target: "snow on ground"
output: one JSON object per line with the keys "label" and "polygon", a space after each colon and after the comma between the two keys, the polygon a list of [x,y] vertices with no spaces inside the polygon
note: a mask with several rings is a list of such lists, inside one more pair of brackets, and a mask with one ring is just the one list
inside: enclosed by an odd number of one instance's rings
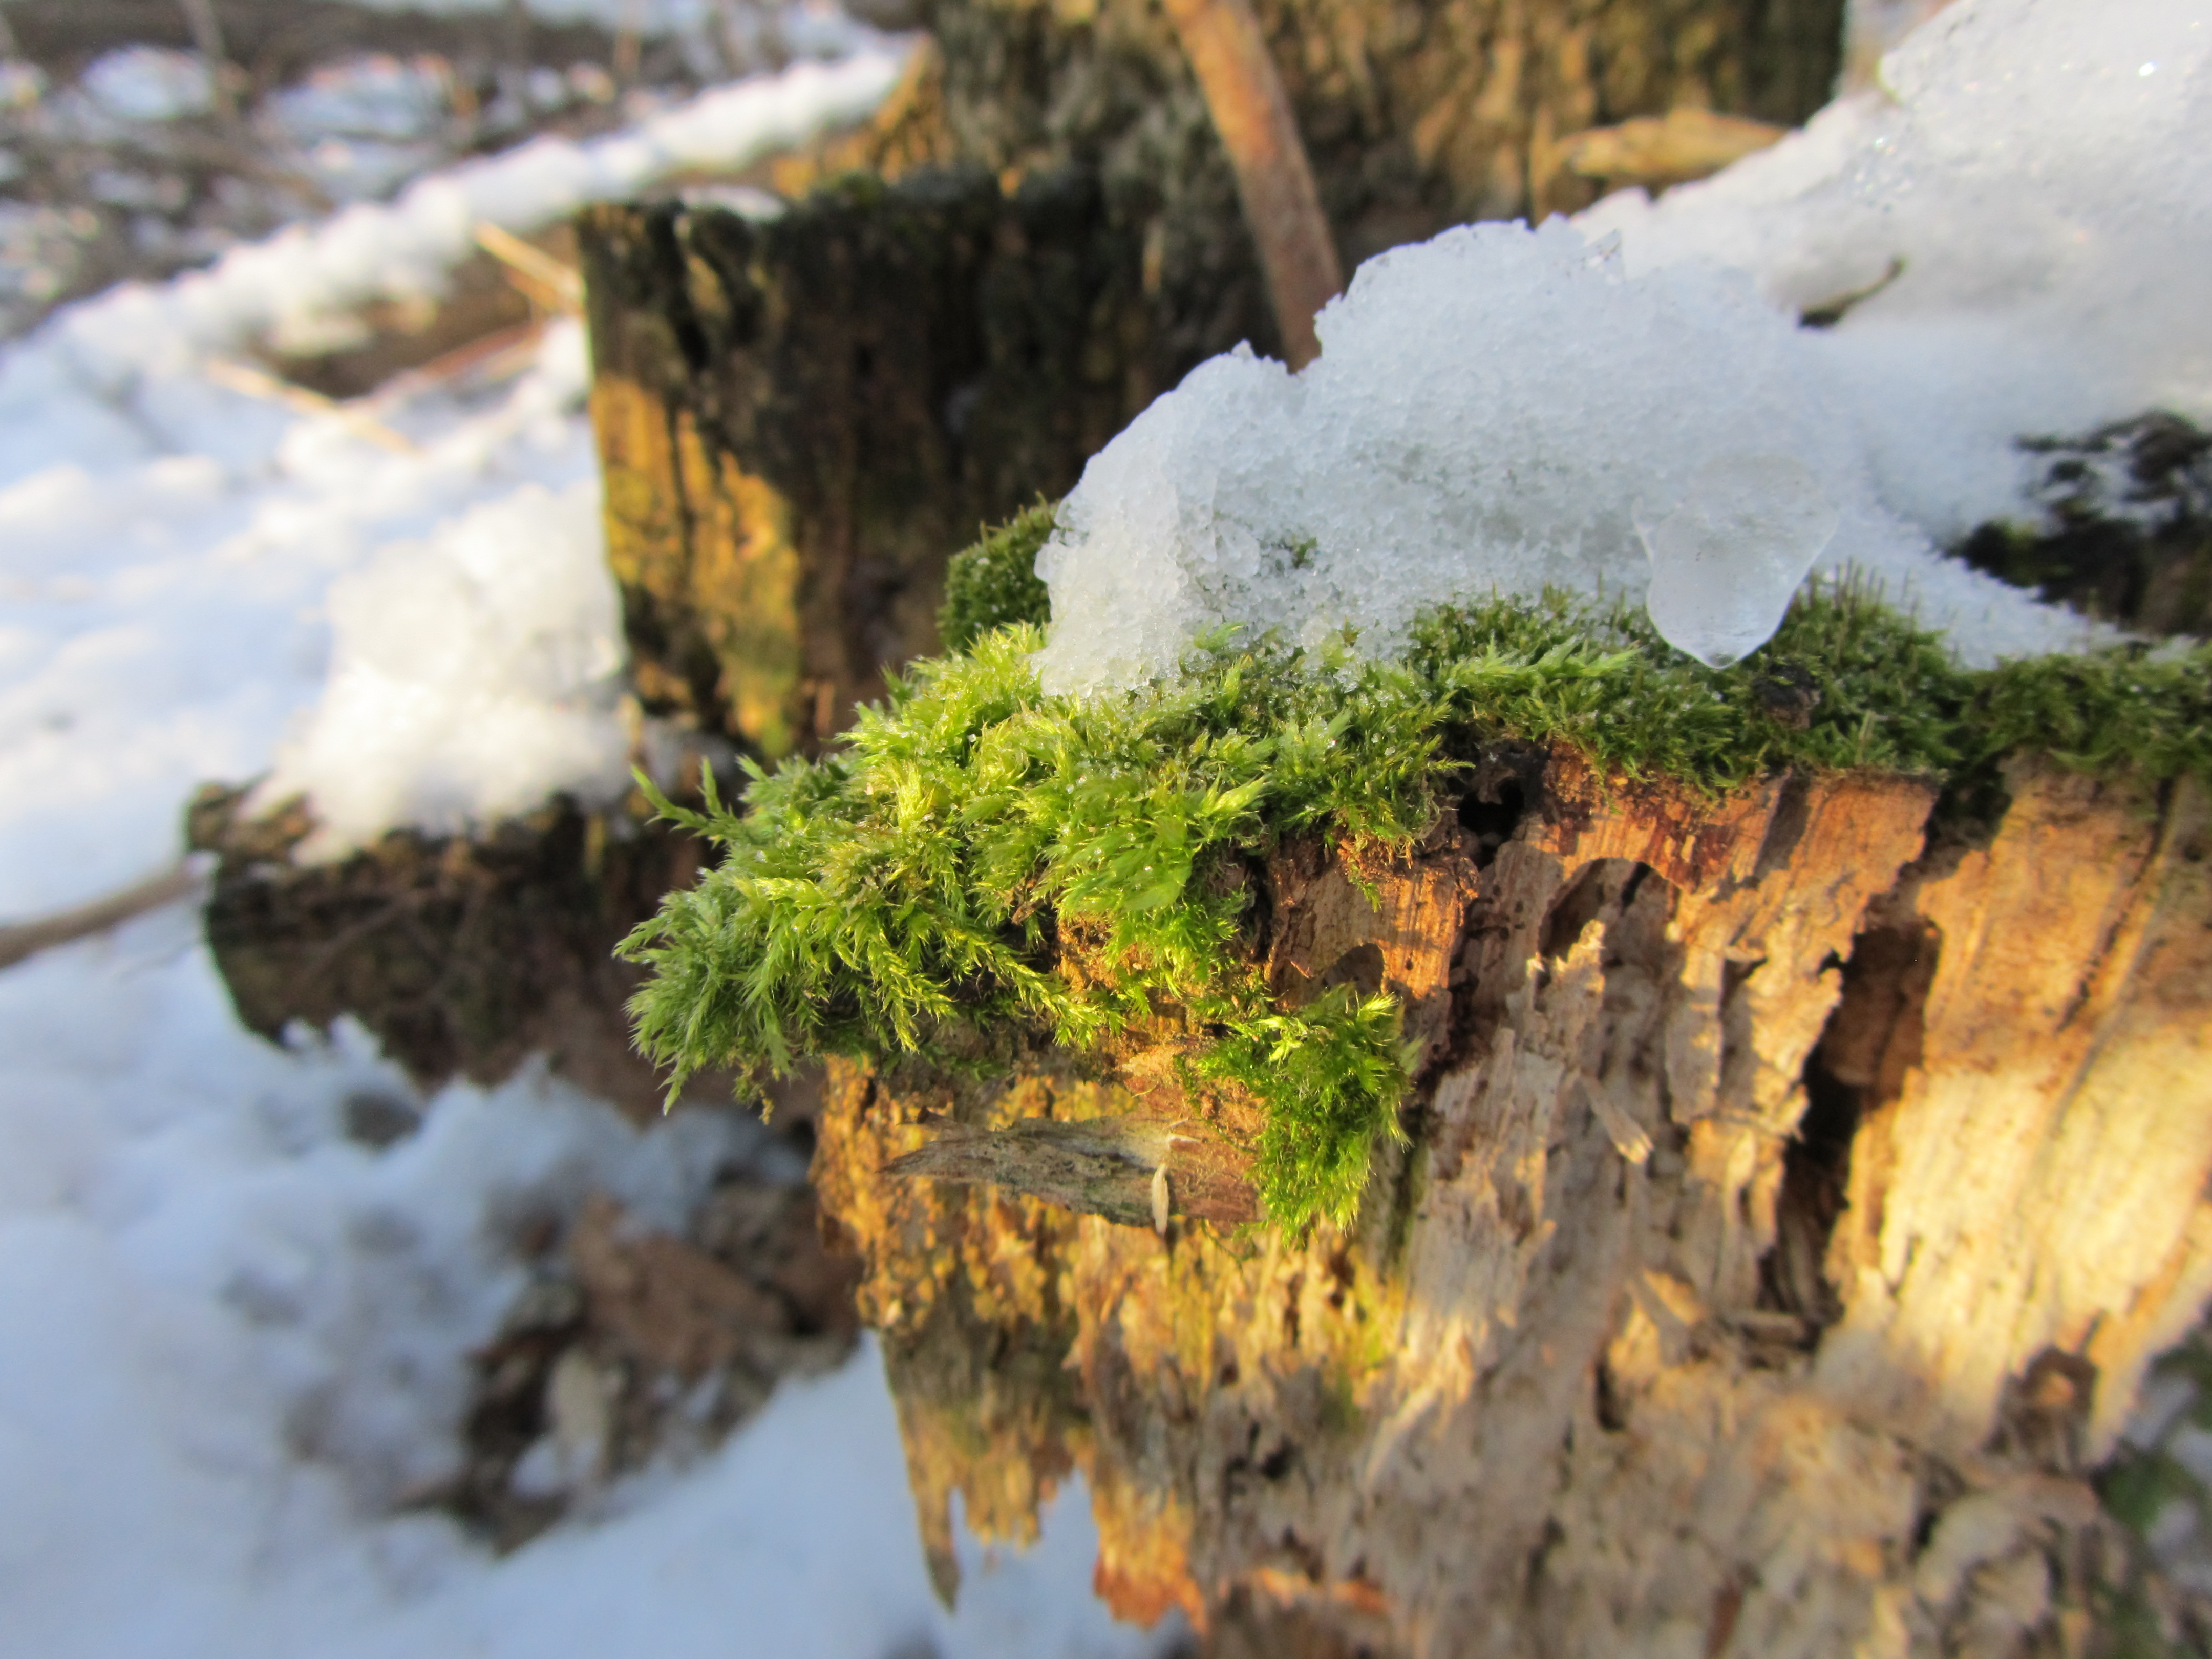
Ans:
{"label": "snow on ground", "polygon": [[[2076,432],[2155,407],[2212,416],[2212,324],[2200,275],[2212,261],[2212,22],[2194,0],[1959,0],[1884,59],[1883,86],[1840,100],[1793,137],[1653,204],[1637,191],[1601,202],[1571,227],[1463,228],[1371,259],[1318,319],[1324,355],[1297,376],[1246,356],[1205,363],[1092,461],[1039,562],[1056,618],[1040,668],[1055,690],[1119,686],[1171,669],[1192,637],[1231,621],[1311,639],[1350,624],[1386,648],[1421,603],[1553,585],[1633,597],[1650,588],[1652,618],[1669,641],[1711,662],[1732,660],[1767,637],[1808,568],[1868,571],[1975,660],[2079,644],[2087,630],[1936,552],[1980,522],[2023,507],[2022,436]],[[1843,309],[1827,330],[1797,328],[1801,312]]]}
{"label": "snow on ground", "polygon": [[693,1112],[641,1134],[606,1108],[538,1077],[440,1093],[416,1134],[379,1152],[345,1138],[343,1102],[357,1092],[404,1096],[405,1084],[356,1036],[282,1054],[238,1030],[185,909],[0,973],[0,1654],[9,1659],[232,1659],[444,1655],[882,1659],[896,1651],[988,1656],[1133,1655],[1147,1645],[1090,1599],[1095,1538],[1079,1490],[1058,1501],[1036,1551],[988,1562],[970,1545],[959,1613],[946,1616],[928,1588],[891,1407],[872,1346],[832,1377],[791,1386],[702,1466],[653,1473],[608,1494],[597,1513],[494,1561],[433,1513],[391,1514],[391,1500],[451,1468],[468,1349],[487,1340],[523,1278],[511,1240],[535,1220],[570,1212],[588,1188],[609,1191],[648,1221],[673,1227],[720,1168],[757,1153],[761,1133],[738,1118]]}
{"label": "snow on ground", "polygon": [[[538,520],[555,556],[596,526],[582,342],[573,325],[551,330],[533,366],[507,386],[424,393],[378,408],[380,420],[416,447],[396,454],[341,418],[310,419],[210,378],[209,361],[233,358],[257,338],[326,336],[364,301],[436,290],[447,267],[469,252],[478,222],[526,230],[593,198],[626,193],[677,167],[743,161],[864,112],[895,78],[899,54],[881,47],[835,65],[803,65],[769,80],[713,93],[629,131],[584,145],[550,140],[414,184],[391,204],[362,204],[161,286],[126,288],[65,310],[0,358],[0,797],[9,804],[0,916],[71,904],[135,878],[173,857],[179,806],[198,781],[249,778],[267,769],[289,722],[319,694],[331,664],[325,592],[338,577],[443,548],[455,592],[483,591],[469,558],[530,554],[471,555],[470,514],[493,501]],[[623,761],[601,692],[607,646],[583,637],[611,614],[584,582],[585,611],[548,623],[564,642],[535,653],[536,682],[520,694],[542,708],[554,758],[542,789],[621,780]],[[374,814],[408,789],[355,769],[337,808],[370,802],[349,833],[374,833]],[[511,771],[474,801],[437,792],[431,822],[510,808],[516,787]],[[354,763],[300,757],[301,778],[313,782]],[[341,667],[384,661],[366,644]],[[527,670],[534,647],[520,639],[511,661]]]}
{"label": "snow on ground", "polygon": [[[440,1516],[404,1504],[453,1468],[469,1363],[522,1284],[522,1237],[596,1188],[672,1227],[720,1172],[768,1157],[761,1134],[734,1117],[690,1112],[641,1133],[605,1106],[536,1074],[419,1102],[420,1128],[380,1151],[349,1138],[349,1100],[407,1098],[407,1085],[356,1031],[279,1051],[238,1028],[186,906],[0,971],[0,1659],[252,1659],[252,1656],[564,1655],[1127,1655],[1157,1644],[1111,1621],[1089,1592],[1095,1540],[1079,1490],[1062,1495],[1035,1551],[1000,1560],[968,1547],[969,1587],[952,1616],[930,1594],[889,1397],[872,1346],[833,1377],[791,1386],[710,1458],[618,1484],[590,1513],[496,1560]],[[733,163],[864,111],[896,72],[896,54],[882,50],[720,94],[597,145],[535,144],[226,258],[202,274],[84,303],[0,354],[0,918],[70,905],[173,859],[183,801],[198,781],[263,774],[313,788],[349,834],[407,818],[444,826],[619,776],[626,744],[614,711],[615,610],[599,551],[580,331],[556,325],[515,373],[382,401],[383,444],[343,413],[313,416],[229,389],[208,367],[276,328],[436,277],[481,217],[516,228],[683,164]]]}

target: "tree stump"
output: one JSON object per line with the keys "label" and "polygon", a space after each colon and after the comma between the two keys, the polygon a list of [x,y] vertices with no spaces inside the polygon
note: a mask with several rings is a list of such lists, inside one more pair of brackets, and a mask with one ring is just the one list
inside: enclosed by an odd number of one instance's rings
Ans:
{"label": "tree stump", "polygon": [[762,223],[726,209],[672,204],[591,209],[579,222],[596,365],[591,404],[604,464],[609,557],[621,589],[635,685],[648,714],[686,720],[769,757],[815,750],[848,723],[854,705],[882,696],[886,670],[935,648],[945,562],[983,526],[1073,486],[1085,460],[1188,367],[1166,352],[1143,291],[1141,250],[1108,220],[1094,179],[1074,170],[1031,179],[1008,198],[988,173],[931,173],[896,186],[853,179]]}
{"label": "tree stump", "polygon": [[[2154,791],[2020,760],[1978,829],[1904,777],[1784,775],[1708,805],[1662,786],[1605,785],[1570,757],[1506,753],[1418,848],[1378,873],[1321,846],[1285,854],[1268,872],[1267,967],[1279,994],[1348,980],[1395,992],[1424,1055],[1400,1151],[1379,1157],[1356,1224],[1293,1237],[1193,1217],[1196,1194],[1221,1215],[1236,1173],[1216,1141],[1160,1133],[1198,1112],[1171,1067],[1135,1054],[1104,1073],[1049,1057],[999,1080],[833,1065],[815,1175],[830,1222],[866,1262],[862,1315],[881,1331],[933,1566],[951,1589],[951,1494],[977,1532],[1021,1539],[1054,1484],[1080,1468],[1100,1527],[1099,1589],[1125,1617],[1182,1608],[1220,1653],[1835,1655],[2087,1652],[2126,1571],[2087,1473],[2110,1452],[2149,1360],[2189,1330],[2212,1286],[2212,802],[2191,778]],[[1171,1213],[1158,1229],[1121,1194],[1067,1178],[1084,1145],[1125,1149],[1129,1185],[1163,1168]]]}
{"label": "tree stump", "polygon": [[297,1021],[326,1031],[340,1017],[354,1017],[426,1092],[458,1076],[487,1086],[502,1082],[536,1054],[558,1074],[647,1122],[664,1109],[664,1081],[632,1048],[623,1006],[641,976],[611,952],[666,890],[695,879],[705,850],[694,840],[653,823],[642,799],[586,811],[565,798],[471,836],[433,836],[403,829],[331,864],[298,864],[291,853],[313,826],[307,806],[296,800],[258,818],[244,815],[252,788],[208,785],[191,803],[186,830],[191,848],[218,855],[204,921],[209,947],[242,1025],[275,1042]]}

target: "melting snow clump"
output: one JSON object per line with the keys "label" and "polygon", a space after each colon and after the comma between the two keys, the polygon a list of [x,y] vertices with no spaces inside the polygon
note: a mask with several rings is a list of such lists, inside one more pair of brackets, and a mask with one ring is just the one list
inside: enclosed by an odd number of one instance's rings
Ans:
{"label": "melting snow clump", "polygon": [[1880,88],[1835,103],[1783,143],[1653,203],[1638,191],[1609,198],[1582,217],[1589,234],[1619,232],[1632,273],[1682,264],[1724,264],[1748,272],[1769,302],[1794,315],[1853,303],[1817,343],[1836,386],[1855,405],[1885,500],[1944,544],[2020,504],[2019,437],[2076,433],[2160,407],[2201,422],[2212,418],[2212,319],[2201,276],[2212,260],[2212,14],[2197,0],[1959,0],[1906,40],[1882,62]]}
{"label": "melting snow clump", "polygon": [[1629,191],[1568,223],[1467,228],[1370,261],[1318,320],[1324,355],[1297,376],[1243,351],[1203,364],[1091,463],[1037,563],[1057,619],[1038,665],[1048,690],[1096,692],[1170,672],[1196,635],[1228,623],[1310,644],[1352,629],[1363,651],[1388,653],[1415,611],[1441,601],[1535,593],[1547,585],[1645,603],[1668,640],[1710,664],[1737,660],[1766,639],[1808,574],[1858,571],[1974,661],[2082,646],[2096,631],[1939,553],[1980,521],[2027,514],[2021,441],[2164,408],[2212,416],[2212,320],[2194,275],[2212,263],[2212,198],[2200,159],[2212,134],[2212,23],[2191,0],[2119,0],[2090,8],[2033,0],[1960,0],[1884,60],[1881,86],[1832,105],[1801,133],[1656,204]]}

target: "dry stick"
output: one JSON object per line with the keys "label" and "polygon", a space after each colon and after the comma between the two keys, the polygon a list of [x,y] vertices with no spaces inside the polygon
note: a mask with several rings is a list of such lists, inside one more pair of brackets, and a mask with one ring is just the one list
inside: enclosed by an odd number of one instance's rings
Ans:
{"label": "dry stick", "polygon": [[1241,202],[1260,255],[1289,366],[1297,369],[1320,355],[1313,317],[1344,286],[1340,266],[1302,140],[1258,20],[1247,0],[1165,0],[1165,5],[1232,166]]}
{"label": "dry stick", "polygon": [[526,295],[551,310],[572,315],[581,314],[585,291],[581,272],[490,221],[477,222],[473,234],[479,247],[505,267],[510,277]]}
{"label": "dry stick", "polygon": [[611,70],[617,84],[626,88],[637,79],[641,59],[643,0],[624,0],[618,15]]}
{"label": "dry stick", "polygon": [[334,419],[361,438],[394,453],[412,454],[418,449],[412,441],[383,423],[368,410],[343,403],[245,363],[214,356],[202,361],[202,375],[213,384],[313,416]]}
{"label": "dry stick", "polygon": [[239,113],[229,81],[229,62],[212,0],[179,0],[197,51],[207,65],[218,115],[227,123],[235,123]]}
{"label": "dry stick", "polygon": [[529,321],[487,334],[390,379],[368,396],[360,406],[367,412],[388,411],[422,394],[469,378],[480,386],[507,377],[532,363],[549,323],[542,315]]}
{"label": "dry stick", "polygon": [[189,896],[200,886],[203,878],[188,866],[179,865],[113,894],[74,909],[22,923],[0,925],[0,969],[7,969],[40,951],[108,930],[135,917]]}

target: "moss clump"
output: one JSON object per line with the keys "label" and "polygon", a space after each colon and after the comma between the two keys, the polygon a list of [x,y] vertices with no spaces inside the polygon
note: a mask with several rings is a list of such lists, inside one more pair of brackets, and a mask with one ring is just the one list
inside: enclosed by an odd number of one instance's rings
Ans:
{"label": "moss clump", "polygon": [[1035,558],[1054,526],[1055,507],[1042,501],[949,561],[939,628],[945,651],[964,652],[978,637],[995,628],[1024,622],[1042,628],[1050,619],[1047,586],[1034,573]]}
{"label": "moss clump", "polygon": [[623,951],[653,972],[632,1004],[641,1047],[677,1076],[714,1065],[778,1071],[810,1052],[883,1059],[908,1052],[956,1064],[1009,1027],[1077,1049],[1165,1020],[1198,1039],[1192,1073],[1240,1084],[1267,1109],[1256,1176],[1272,1219],[1289,1228],[1356,1208],[1375,1135],[1392,1131],[1407,1077],[1394,1005],[1340,990],[1295,1011],[1273,1006],[1245,927],[1250,886],[1239,868],[1301,832],[1371,850],[1406,846],[1426,829],[1467,763],[1504,738],[1576,750],[1610,775],[1668,775],[1714,793],[1784,768],[1879,768],[1966,781],[2016,750],[2044,750],[2070,765],[2212,775],[2212,651],[2158,658],[2136,650],[1965,672],[1929,636],[1862,592],[1827,590],[1801,598],[1771,643],[1747,663],[1713,672],[1664,647],[1639,619],[1565,602],[1446,608],[1427,617],[1398,662],[1207,641],[1177,681],[1090,702],[1043,695],[1028,663],[1042,636],[1026,622],[980,634],[965,652],[922,664],[861,719],[842,752],[752,775],[746,810],[663,811],[728,848],[724,862],[631,935]]}

